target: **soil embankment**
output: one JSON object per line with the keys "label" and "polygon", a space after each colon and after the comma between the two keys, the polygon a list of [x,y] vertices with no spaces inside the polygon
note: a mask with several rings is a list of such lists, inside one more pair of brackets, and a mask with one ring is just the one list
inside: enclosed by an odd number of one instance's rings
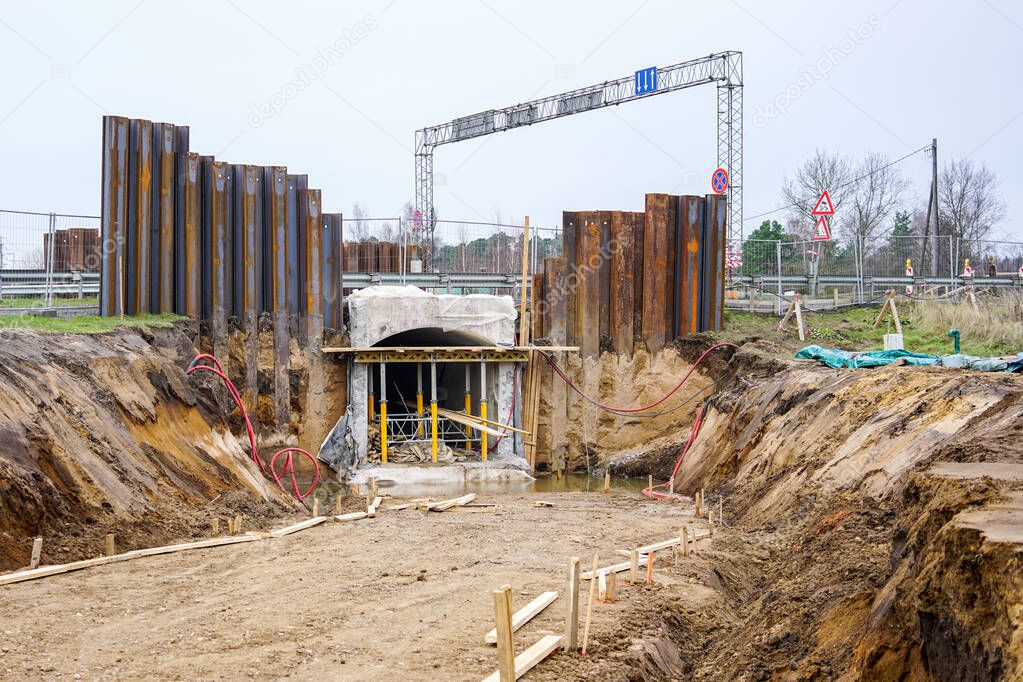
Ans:
{"label": "soil embankment", "polygon": [[[747,345],[730,361],[734,381],[712,404],[698,442],[682,467],[676,486],[687,494],[704,487],[714,510],[721,499],[727,524],[696,560],[680,565],[648,606],[631,616],[631,637],[618,653],[617,671],[606,679],[643,679],[681,675],[705,679],[1021,679],[1023,672],[1023,383],[1019,376],[933,368],[891,367],[868,370],[832,370],[802,363],[779,361]],[[683,433],[622,457],[623,467],[666,474],[677,456]],[[573,673],[603,675],[609,670],[599,654],[588,661],[563,662]],[[664,657],[665,639],[680,652],[674,666]],[[557,677],[558,666],[545,669]]]}
{"label": "soil embankment", "polygon": [[187,377],[184,370],[195,354],[193,324],[183,323],[145,333],[130,328],[102,335],[41,335],[25,330],[4,330],[0,354],[0,568],[11,569],[27,565],[33,536],[44,536],[42,561],[45,565],[99,555],[105,533],[115,533],[120,551],[158,545],[169,540],[207,534],[214,514],[245,513],[251,527],[290,508],[290,502],[261,475],[249,458],[247,441],[237,439],[224,424],[232,405],[225,391],[210,374]]}

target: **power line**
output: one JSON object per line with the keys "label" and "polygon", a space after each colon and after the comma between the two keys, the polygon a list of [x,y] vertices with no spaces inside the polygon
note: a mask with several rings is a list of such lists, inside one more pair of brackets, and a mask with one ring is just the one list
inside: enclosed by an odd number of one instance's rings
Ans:
{"label": "power line", "polygon": [[[828,189],[833,190],[838,190],[853,184],[882,171],[911,157],[923,151],[931,150],[932,145],[928,144],[880,167],[840,185]],[[783,206],[764,212],[743,219],[743,223],[775,213],[784,210],[798,207],[798,204],[793,203],[788,205]]]}

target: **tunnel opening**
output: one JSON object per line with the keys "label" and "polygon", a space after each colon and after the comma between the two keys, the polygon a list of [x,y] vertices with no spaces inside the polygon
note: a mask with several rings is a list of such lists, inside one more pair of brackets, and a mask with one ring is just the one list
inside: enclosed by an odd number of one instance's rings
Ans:
{"label": "tunnel opening", "polygon": [[[393,334],[373,344],[372,348],[408,350],[408,360],[401,357],[403,353],[388,353],[385,360],[369,364],[367,375],[370,421],[380,440],[373,449],[383,452],[383,440],[386,434],[389,461],[421,460],[428,452],[433,457],[435,428],[438,456],[440,460],[478,461],[492,457],[501,439],[494,434],[486,434],[444,414],[447,410],[506,424],[510,422],[512,405],[499,388],[499,365],[485,358],[483,353],[473,353],[474,349],[493,348],[495,344],[486,338],[466,332],[435,327],[423,327]],[[434,400],[438,411],[435,424],[432,408]],[[380,428],[386,417],[386,429]],[[504,413],[497,416],[497,407]],[[464,348],[465,352],[452,352]]]}

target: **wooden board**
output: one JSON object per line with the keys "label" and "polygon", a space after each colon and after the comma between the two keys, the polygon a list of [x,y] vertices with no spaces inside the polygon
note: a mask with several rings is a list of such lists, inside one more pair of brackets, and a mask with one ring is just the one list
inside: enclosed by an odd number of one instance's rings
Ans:
{"label": "wooden board", "polygon": [[[657,542],[636,549],[642,555],[648,555],[653,552],[660,551],[680,544],[680,538],[676,537],[671,539]],[[617,573],[623,572],[629,570],[631,566],[631,561],[614,564],[597,569],[597,574],[608,573],[612,572]],[[694,541],[711,537],[709,532],[694,533]],[[584,571],[579,578],[582,580],[588,580],[592,578],[593,571]]]}
{"label": "wooden board", "polygon": [[200,541],[132,551],[125,553],[51,566],[46,566],[35,569],[8,574],[0,576],[0,585],[4,585],[73,571],[132,559],[161,554],[247,542],[258,541],[262,539],[259,535],[240,536],[216,538]]}
{"label": "wooden board", "polygon": [[450,410],[443,408],[437,408],[438,415],[460,424],[471,426],[474,430],[478,430],[497,437],[501,437],[503,432],[488,425],[478,418],[463,413]]}
{"label": "wooden board", "polygon": [[634,266],[636,258],[636,246],[633,214],[617,211],[611,214],[611,239],[613,243],[611,258],[609,299],[610,303],[609,318],[610,332],[616,354],[631,357],[633,349],[635,313],[634,309],[635,301]]}
{"label": "wooden board", "polygon": [[463,496],[429,503],[422,506],[429,511],[444,511],[453,507],[463,505],[473,501],[477,496],[474,492]]}
{"label": "wooden board", "polygon": [[[558,596],[558,592],[553,591],[543,593],[530,602],[512,616],[512,632],[515,632],[555,601]],[[488,644],[496,644],[497,638],[496,628],[489,631],[485,636],[484,641]]]}
{"label": "wooden board", "polygon": [[338,515],[333,517],[335,521],[341,522],[357,520],[369,517],[368,516],[367,512],[359,511],[360,512],[355,512]]}
{"label": "wooden board", "polygon": [[[546,635],[514,658],[515,679],[519,678],[538,664],[557,649],[561,645],[562,637],[558,635]],[[500,672],[495,672],[483,679],[483,682],[500,682]]]}
{"label": "wooden board", "polygon": [[276,538],[292,534],[320,524],[326,521],[329,518],[325,516],[317,516],[280,529],[275,530],[270,532],[270,536]]}

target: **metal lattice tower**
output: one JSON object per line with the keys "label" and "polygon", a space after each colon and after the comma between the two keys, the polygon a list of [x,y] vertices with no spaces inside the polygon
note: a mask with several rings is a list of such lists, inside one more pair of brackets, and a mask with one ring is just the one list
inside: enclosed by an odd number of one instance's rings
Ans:
{"label": "metal lattice tower", "polygon": [[428,238],[431,244],[434,230],[434,187],[433,154],[436,147],[588,111],[705,84],[717,83],[717,163],[729,172],[728,209],[728,239],[742,239],[742,52],[727,51],[661,68],[643,69],[630,76],[499,109],[492,109],[416,131],[415,162],[415,205],[422,213]]}

